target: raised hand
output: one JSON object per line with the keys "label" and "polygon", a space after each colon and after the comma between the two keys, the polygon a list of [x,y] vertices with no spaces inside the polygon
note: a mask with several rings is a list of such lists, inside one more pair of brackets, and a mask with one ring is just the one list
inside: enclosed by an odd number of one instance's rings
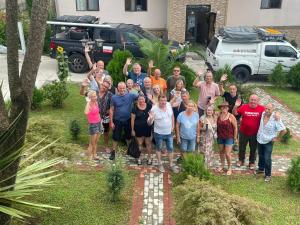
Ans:
{"label": "raised hand", "polygon": [[148,67],[151,68],[155,67],[154,66],[153,60],[150,60],[148,63]]}
{"label": "raised hand", "polygon": [[91,50],[90,49],[88,45],[86,45],[84,49],[84,52],[87,53]]}
{"label": "raised hand", "polygon": [[203,74],[205,73],[203,68],[200,68],[197,73],[198,77],[199,76],[205,75]]}
{"label": "raised hand", "polygon": [[155,119],[154,118],[154,112],[150,111],[148,112],[148,116],[150,119],[151,120]]}
{"label": "raised hand", "polygon": [[223,74],[220,79],[220,82],[223,82],[227,80],[228,76],[227,74]]}
{"label": "raised hand", "polygon": [[126,65],[131,65],[132,61],[132,59],[131,58],[127,58],[126,61]]}
{"label": "raised hand", "polygon": [[243,101],[239,98],[238,97],[235,103],[235,107],[236,105],[237,107],[241,106],[242,102]]}
{"label": "raised hand", "polygon": [[82,83],[82,87],[83,86],[85,87],[89,85],[89,81],[88,78],[85,78]]}

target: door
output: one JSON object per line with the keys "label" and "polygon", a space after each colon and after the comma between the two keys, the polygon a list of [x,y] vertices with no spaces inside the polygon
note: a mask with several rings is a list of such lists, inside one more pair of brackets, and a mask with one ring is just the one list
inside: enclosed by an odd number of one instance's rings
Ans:
{"label": "door", "polygon": [[263,45],[261,53],[260,65],[259,66],[258,74],[268,74],[272,73],[272,71],[277,64],[278,63],[277,52],[277,45],[275,44],[265,44],[267,45]]}
{"label": "door", "polygon": [[279,43],[278,48],[278,55],[277,62],[282,64],[284,71],[289,71],[291,67],[295,65],[298,62],[297,57],[297,53],[292,47],[284,45],[280,45]]}
{"label": "door", "polygon": [[208,16],[208,30],[207,45],[208,45],[213,38],[215,33],[215,27],[216,17],[216,13],[210,12]]}

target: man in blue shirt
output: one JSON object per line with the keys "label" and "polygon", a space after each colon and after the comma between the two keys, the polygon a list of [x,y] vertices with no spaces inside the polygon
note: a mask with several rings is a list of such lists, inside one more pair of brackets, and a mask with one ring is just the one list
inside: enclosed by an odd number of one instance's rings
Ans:
{"label": "man in blue shirt", "polygon": [[257,134],[258,148],[259,159],[258,166],[259,167],[255,174],[265,173],[265,182],[269,182],[271,178],[272,161],[271,156],[274,142],[279,141],[282,136],[286,133],[286,129],[280,118],[276,118],[275,113],[273,113],[273,105],[270,103],[266,105],[266,106],[261,118],[260,123],[259,129]]}
{"label": "man in blue shirt", "polygon": [[133,80],[135,85],[137,86],[141,86],[139,87],[142,88],[144,87],[144,83],[143,82],[145,78],[146,76],[147,78],[147,74],[141,72],[141,68],[140,64],[136,63],[134,63],[132,67],[133,71],[128,72],[128,66],[131,65],[131,58],[127,58],[126,62],[123,68],[123,74],[129,78],[127,79],[131,79]]}
{"label": "man in blue shirt", "polygon": [[122,135],[122,131],[124,130],[127,144],[128,144],[131,137],[131,128],[130,124],[131,110],[132,104],[136,99],[137,97],[138,96],[132,93],[128,93],[126,90],[126,85],[123,81],[118,84],[118,94],[113,96],[112,95],[110,110],[110,126],[113,130],[113,148],[111,152],[110,159],[113,160],[115,159],[115,151],[117,148],[118,143],[121,139]]}

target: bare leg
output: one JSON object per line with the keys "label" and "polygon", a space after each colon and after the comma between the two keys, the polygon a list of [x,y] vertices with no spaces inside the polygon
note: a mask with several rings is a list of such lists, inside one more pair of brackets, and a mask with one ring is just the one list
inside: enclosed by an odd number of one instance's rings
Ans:
{"label": "bare leg", "polygon": [[91,158],[92,154],[92,135],[89,135],[89,144],[87,150],[87,154],[86,152],[87,157]]}
{"label": "bare leg", "polygon": [[220,170],[224,168],[225,162],[225,158],[224,153],[225,155],[224,147],[225,146],[221,144],[219,145],[220,157],[221,165]]}
{"label": "bare leg", "polygon": [[146,137],[145,140],[146,148],[148,156],[148,159],[151,159],[151,153],[152,151],[151,146],[152,148],[151,143],[151,137]]}
{"label": "bare leg", "polygon": [[226,146],[224,147],[225,155],[227,162],[228,166],[228,170],[227,174],[230,175],[231,175],[231,157],[232,145],[228,145],[230,146]]}
{"label": "bare leg", "polygon": [[173,166],[173,152],[169,152],[168,155],[170,168],[171,167]]}
{"label": "bare leg", "polygon": [[158,160],[158,164],[161,165],[162,165],[161,158],[161,151],[156,151],[157,158]]}
{"label": "bare leg", "polygon": [[100,133],[96,134],[96,135],[93,145],[94,145],[93,154],[94,159],[99,159],[99,157],[97,155],[97,148],[100,135]]}
{"label": "bare leg", "polygon": [[114,151],[116,151],[118,146],[118,142],[113,140],[113,145],[112,146]]}
{"label": "bare leg", "polygon": [[[145,138],[143,137],[136,137],[136,138],[139,148],[140,151],[143,152],[143,143]],[[142,153],[139,158],[139,160],[142,160]]]}

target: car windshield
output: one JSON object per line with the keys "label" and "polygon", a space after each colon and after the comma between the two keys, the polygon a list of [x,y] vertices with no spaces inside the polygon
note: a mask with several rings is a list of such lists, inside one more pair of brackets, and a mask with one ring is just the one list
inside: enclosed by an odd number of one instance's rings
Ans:
{"label": "car windshield", "polygon": [[156,40],[158,39],[155,35],[148,31],[142,29],[138,29],[137,31],[143,38],[151,40]]}

